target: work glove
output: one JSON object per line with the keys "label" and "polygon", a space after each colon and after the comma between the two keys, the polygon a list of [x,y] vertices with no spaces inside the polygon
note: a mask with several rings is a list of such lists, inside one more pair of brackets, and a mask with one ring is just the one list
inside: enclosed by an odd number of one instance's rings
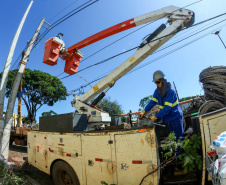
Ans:
{"label": "work glove", "polygon": [[147,118],[149,119],[153,122],[155,122],[158,118],[154,115],[153,115],[150,117]]}
{"label": "work glove", "polygon": [[142,110],[139,115],[139,118],[143,118],[144,114],[146,113],[145,110]]}

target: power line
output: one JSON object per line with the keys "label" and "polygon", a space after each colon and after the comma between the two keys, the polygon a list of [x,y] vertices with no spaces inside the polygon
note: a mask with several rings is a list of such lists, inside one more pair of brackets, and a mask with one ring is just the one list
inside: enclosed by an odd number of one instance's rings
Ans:
{"label": "power line", "polygon": [[82,69],[76,73],[72,74],[72,75],[68,75],[60,79],[61,80],[78,73],[91,67],[104,63],[116,57],[126,53],[133,50],[139,48],[137,47],[139,46],[135,47],[124,52],[118,54],[106,59],[94,64],[87,67],[83,69]]}
{"label": "power line", "polygon": [[[51,25],[51,28],[46,31],[41,35],[39,40],[37,42],[33,48],[35,48],[38,43],[48,34],[48,32],[63,22],[72,16],[85,9],[97,2],[100,0],[95,0],[95,1],[89,4],[88,3],[92,1],[93,0],[90,0],[86,2],[81,5],[67,14],[56,21]],[[89,5],[86,5],[87,3]],[[86,7],[83,7],[84,6]],[[74,12],[75,11],[77,12]]]}
{"label": "power line", "polygon": [[70,7],[77,2],[79,1],[77,0],[74,1],[63,9],[54,16],[48,21],[50,21],[56,18],[56,16],[57,16],[65,10]]}
{"label": "power line", "polygon": [[[199,39],[194,39],[194,40],[187,43],[181,46],[180,46],[177,48],[168,52],[169,53],[164,54],[159,57],[158,57],[152,61],[150,61],[147,63],[127,73],[126,75],[131,73],[134,72],[139,69],[156,61],[172,53],[174,53],[174,52],[179,50],[190,44],[195,42],[195,41],[199,40],[204,37],[210,34],[211,33],[209,33],[205,34],[205,35],[198,38]],[[209,27],[202,30],[193,34],[190,36],[186,38],[187,39],[193,36],[199,34],[197,33],[201,33],[201,32],[206,30],[223,22],[226,21],[226,19],[223,20],[219,22],[214,24],[215,25],[209,26]],[[107,75],[104,76],[99,78],[92,81],[88,84],[81,86],[84,87],[85,87],[89,85],[90,84],[102,79],[103,78],[107,76]],[[181,39],[181,41],[184,41],[185,39]],[[80,88],[75,89],[77,90],[73,90],[76,91]],[[177,42],[174,44],[178,43],[180,42]],[[172,46],[171,44],[170,46]]]}
{"label": "power line", "polygon": [[[139,30],[140,30],[145,27],[155,22],[154,20],[153,22],[151,22],[145,25],[140,28],[139,28],[120,38],[104,47],[90,55],[84,59],[79,63],[81,63],[91,57],[103,50],[114,44],[119,41],[132,34]],[[129,50],[124,52],[111,57],[100,62],[97,63],[99,64],[94,64],[77,72],[77,73],[89,68],[96,65],[107,62],[107,61],[120,55],[128,52],[133,50],[137,48],[136,46],[135,48],[133,48]],[[72,75],[68,75],[62,78],[61,79],[67,78],[68,77]],[[56,77],[58,77],[63,74],[64,74],[64,72],[60,74]]]}
{"label": "power line", "polygon": [[[54,25],[51,29],[52,29],[60,24],[72,16],[85,9],[99,1],[100,0],[95,0],[95,1],[89,4],[75,12],[70,15],[59,22]],[[89,2],[93,0],[91,0],[87,2],[80,6],[80,7],[83,6]]]}
{"label": "power line", "polygon": [[[93,0],[90,0],[85,3],[84,3],[70,12],[59,19],[52,24],[54,26],[49,29],[47,29],[38,37],[40,38],[32,43],[28,43],[30,44],[26,46],[23,51],[26,50],[26,49],[29,45],[34,44],[33,48],[31,49],[33,50],[45,36],[46,34],[47,36],[48,32],[58,25],[66,20],[77,13],[81,11],[90,6],[100,0],[97,0],[84,7],[83,6],[92,1]],[[14,63],[13,67],[18,63],[20,62],[20,58],[23,52],[21,52],[21,53],[18,57]],[[82,6],[84,8],[81,8]],[[79,9],[80,8],[82,9]],[[77,10],[79,11],[76,11]],[[75,11],[77,12],[74,12]],[[72,13],[74,14],[71,14]],[[69,15],[70,14],[72,15]],[[66,17],[67,16],[69,17]]]}
{"label": "power line", "polygon": [[153,22],[151,22],[133,31],[128,34],[127,34],[124,36],[111,43],[97,51],[87,57],[81,61],[81,63],[88,59],[89,58],[93,56],[103,50],[114,44],[119,41],[132,34],[138,31],[151,24],[155,22],[154,20]]}
{"label": "power line", "polygon": [[[81,63],[91,57],[103,50],[119,41],[128,36],[145,27],[157,21],[156,19],[155,21],[148,23],[140,28],[139,28],[128,34],[122,37],[106,46],[99,50],[95,52],[81,61],[80,63]],[[200,1],[197,1],[188,5],[187,5],[183,7],[182,8],[184,8],[192,5],[202,1],[203,0],[198,0]],[[172,13],[180,9],[182,9],[180,8],[176,10],[172,12]],[[161,17],[164,18],[164,17],[165,16]]]}
{"label": "power line", "polygon": [[[157,21],[157,20],[154,21],[149,23],[145,25],[140,28],[139,28],[132,32],[122,37],[106,46],[99,50],[95,52],[81,61],[80,63],[81,63],[91,57],[103,50],[114,44],[120,40],[121,40],[126,37],[145,27]],[[181,7],[183,8],[187,7],[202,1],[203,0],[198,0],[200,1],[197,1],[188,5],[184,6],[185,7]],[[177,8],[179,9],[173,11],[172,13],[179,10],[180,9],[182,9],[180,8]],[[62,79],[66,78],[72,75],[69,75],[63,78]],[[163,16],[160,18],[158,19],[164,18],[164,16]],[[63,74],[62,72],[61,74],[57,76],[57,77]]]}
{"label": "power line", "polygon": [[[65,15],[53,23],[51,28],[47,30],[44,31],[44,32],[39,38],[34,45],[32,49],[33,50],[45,36],[49,31],[63,22],[72,16],[88,7],[95,3],[99,1],[100,0],[97,0],[89,4],[88,3],[92,1],[93,0],[90,0],[86,2],[70,12]],[[190,6],[201,1],[202,0],[200,0],[186,6],[184,7]],[[92,56],[95,54],[99,52],[108,47],[107,45],[106,47],[101,49],[101,50],[96,52],[96,53],[92,54]],[[59,14],[67,8],[70,6],[68,6],[62,10],[62,11],[57,14],[57,15]],[[90,57],[92,57],[90,56],[85,59],[85,60]],[[126,35],[125,37],[129,35],[131,34]],[[80,7],[81,9],[79,10],[78,10]],[[76,2],[71,3],[73,4]],[[77,2],[79,0],[75,1]],[[86,5],[87,3],[89,5]],[[113,42],[115,43],[116,42],[118,41]],[[111,44],[110,45],[114,44],[113,43]],[[85,6],[84,8],[83,6]],[[146,24],[145,26],[147,26]],[[136,29],[135,31],[137,31]],[[120,38],[119,40],[121,40]],[[81,8],[82,7],[83,7],[83,8]],[[77,10],[79,11],[76,11]],[[74,12],[75,11],[77,12]]]}
{"label": "power line", "polygon": [[[87,69],[93,67],[97,65],[102,64],[116,57],[126,53],[133,50],[138,48],[140,46],[137,46],[124,52],[122,52],[118,54],[113,56],[101,61],[91,65],[77,72],[78,73]],[[221,16],[226,15],[226,13],[224,13],[206,20],[193,25],[190,27],[194,27],[197,26],[206,22],[217,18]],[[169,36],[175,34],[175,32],[171,33],[156,39],[149,41],[152,42],[157,41],[161,39]],[[61,80],[69,77],[73,75],[72,73],[72,75],[68,75],[60,79]],[[175,44],[172,44],[162,49],[161,50],[165,49]],[[185,30],[189,28],[184,28],[181,30]],[[182,40],[177,42],[177,43],[183,41],[184,39]],[[205,28],[203,31],[206,30]],[[186,37],[185,39],[187,39]]]}

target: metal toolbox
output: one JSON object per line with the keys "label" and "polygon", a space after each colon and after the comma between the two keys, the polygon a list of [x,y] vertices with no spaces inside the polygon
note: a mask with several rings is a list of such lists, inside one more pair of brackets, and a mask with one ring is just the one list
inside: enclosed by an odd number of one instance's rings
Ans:
{"label": "metal toolbox", "polygon": [[87,115],[85,114],[67,113],[68,114],[51,115],[53,116],[40,117],[39,120],[39,131],[50,132],[51,132],[72,133],[78,131],[84,131],[87,127]]}

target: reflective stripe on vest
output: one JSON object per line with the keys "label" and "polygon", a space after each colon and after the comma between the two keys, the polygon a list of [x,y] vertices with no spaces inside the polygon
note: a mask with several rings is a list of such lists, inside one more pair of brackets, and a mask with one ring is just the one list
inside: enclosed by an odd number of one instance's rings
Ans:
{"label": "reflective stripe on vest", "polygon": [[171,107],[172,107],[176,106],[178,102],[178,99],[177,101],[173,103],[167,102],[166,102],[163,104]]}
{"label": "reflective stripe on vest", "polygon": [[152,97],[151,100],[157,103],[158,103],[158,100],[156,98]]}

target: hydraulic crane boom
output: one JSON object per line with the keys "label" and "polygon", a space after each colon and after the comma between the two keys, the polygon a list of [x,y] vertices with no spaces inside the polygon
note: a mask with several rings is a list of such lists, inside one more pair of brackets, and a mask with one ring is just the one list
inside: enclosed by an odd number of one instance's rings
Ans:
{"label": "hydraulic crane boom", "polygon": [[[56,38],[57,48],[59,52],[61,52],[58,56],[61,54],[62,58],[66,60],[66,66],[68,67],[67,63],[70,63],[73,73],[77,72],[77,69],[79,65],[79,62],[83,56],[78,50],[102,39],[125,30],[129,29],[133,27],[163,18],[168,18],[167,24],[170,26],[166,27],[166,24],[163,24],[145,40],[141,44],[135,53],[117,68],[107,76],[104,78],[80,97],[76,95],[72,105],[81,113],[84,113],[88,115],[90,123],[109,122],[111,121],[108,113],[98,110],[93,106],[88,105],[87,102],[94,98],[99,94],[100,95],[93,104],[96,105],[100,99],[104,97],[105,93],[114,85],[116,81],[136,66],[160,47],[171,38],[179,31],[185,27],[191,26],[194,22],[194,13],[191,11],[183,8],[179,8],[174,6],[169,6],[164,8],[139,16],[116,25],[111,27],[85,39],[67,49],[61,48],[64,44],[62,40]],[[58,57],[55,57],[56,61],[50,64],[55,65]],[[46,42],[50,42],[51,38],[50,40]],[[54,38],[51,39],[54,41]]]}
{"label": "hydraulic crane boom", "polygon": [[[68,52],[72,52],[76,49],[80,49],[105,38],[115,34],[126,30],[143,24],[157,20],[163,18],[167,18],[172,20],[176,20],[180,19],[179,16],[184,20],[185,17],[189,18],[193,15],[191,10],[190,12],[188,9],[185,13],[185,11],[180,11],[178,10],[183,10],[179,8],[174,6],[170,6],[154,11],[145,14],[128,20],[113,26],[100,32],[93,35],[73,45],[68,48]],[[170,16],[169,18],[167,17]]]}

